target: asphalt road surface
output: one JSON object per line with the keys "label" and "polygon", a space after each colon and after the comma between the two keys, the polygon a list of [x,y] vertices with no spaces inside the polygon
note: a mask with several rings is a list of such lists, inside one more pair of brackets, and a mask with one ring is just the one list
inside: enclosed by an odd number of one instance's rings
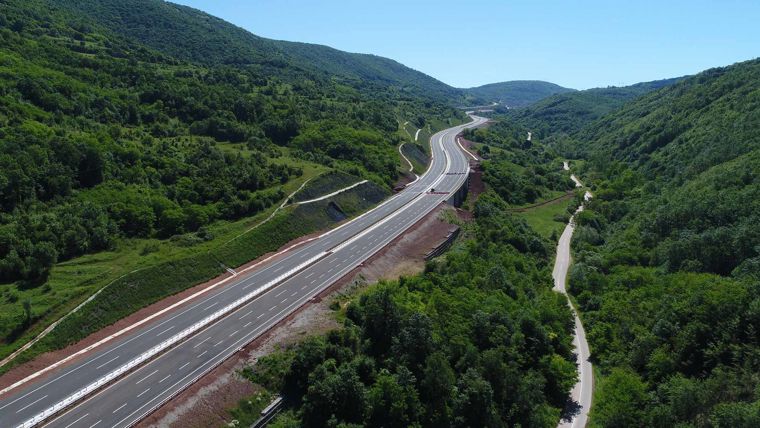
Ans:
{"label": "asphalt road surface", "polygon": [[[590,352],[584,328],[576,312],[568,299],[568,303],[572,308],[575,326],[573,343],[576,351],[579,379],[571,392],[571,398],[577,405],[577,411],[568,419],[562,419],[557,428],[581,428],[586,426],[591,405],[593,388],[593,374],[592,365],[589,360]],[[567,275],[571,260],[570,253],[570,245],[575,226],[572,216],[558,242],[556,258],[553,273],[555,291],[566,294]],[[568,162],[564,162],[564,169],[569,171]],[[586,192],[585,200],[589,199],[591,194]],[[584,209],[581,205],[576,212],[576,214]],[[573,180],[579,183],[573,174]]]}
{"label": "asphalt road surface", "polygon": [[[432,160],[428,172],[404,190],[369,212],[288,253],[281,258],[240,279],[231,281],[182,307],[112,340],[69,365],[26,383],[0,396],[0,427],[35,426],[33,420],[79,391],[91,387],[98,381],[125,369],[139,357],[213,315],[226,311],[221,318],[194,332],[156,357],[135,366],[126,374],[41,423],[53,427],[124,427],[133,425],[319,293],[381,249],[446,199],[464,183],[469,167],[467,159],[456,144],[455,136],[464,129],[481,125],[487,120],[473,116],[472,122],[439,132],[431,138]],[[253,290],[276,281],[276,285],[254,297],[250,297]]]}

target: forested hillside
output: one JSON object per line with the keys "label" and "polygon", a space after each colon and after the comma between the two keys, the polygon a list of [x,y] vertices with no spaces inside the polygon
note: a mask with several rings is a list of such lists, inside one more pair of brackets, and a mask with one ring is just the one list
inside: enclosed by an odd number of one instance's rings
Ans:
{"label": "forested hillside", "polygon": [[657,81],[640,83],[625,87],[617,87],[599,88],[563,93],[544,98],[534,104],[522,109],[508,111],[513,121],[521,124],[534,132],[537,136],[554,139],[564,134],[571,134],[580,130],[585,126],[620,107],[627,102],[647,93],[675,83],[678,79],[667,79]]}
{"label": "forested hillside", "polygon": [[574,91],[573,89],[565,88],[550,82],[538,81],[509,81],[507,82],[494,83],[472,88],[466,89],[467,94],[480,99],[485,102],[497,102],[512,108],[523,107],[528,106],[550,96]]}
{"label": "forested hillside", "polygon": [[[165,246],[182,253],[182,248],[214,239],[209,230],[216,224],[250,218],[284,201],[287,193],[315,174],[335,170],[363,178],[389,191],[400,173],[399,122],[406,120],[443,125],[464,119],[464,115],[447,106],[433,87],[439,83],[387,59],[345,53],[322,47],[286,44],[260,39],[208,15],[160,1],[80,1],[13,0],[3,2],[0,23],[0,285],[2,292],[0,327],[4,354],[13,349],[15,341],[41,320],[62,315],[63,311],[131,269],[166,260]],[[50,270],[82,255],[108,254],[73,268],[50,284]]]}
{"label": "forested hillside", "polygon": [[252,69],[258,74],[270,77],[275,76],[294,84],[308,72],[310,79],[338,81],[375,98],[420,97],[446,103],[453,103],[461,99],[462,92],[429,76],[389,59],[372,55],[349,53],[320,45],[272,40],[256,36],[227,22],[192,8],[158,0],[65,0],[53,2],[66,10],[89,18],[116,33],[138,41],[151,48],[177,58],[207,65],[227,65]]}
{"label": "forested hillside", "polygon": [[756,357],[760,351],[760,204],[760,61],[754,60],[723,68],[711,69],[630,103],[574,135],[582,155],[590,160],[583,176],[592,177],[596,194],[587,211],[580,215],[573,243],[576,259],[569,278],[571,292],[576,296],[588,333],[591,350],[603,374],[590,420],[594,426],[689,426],[748,427],[760,424],[760,360]]}

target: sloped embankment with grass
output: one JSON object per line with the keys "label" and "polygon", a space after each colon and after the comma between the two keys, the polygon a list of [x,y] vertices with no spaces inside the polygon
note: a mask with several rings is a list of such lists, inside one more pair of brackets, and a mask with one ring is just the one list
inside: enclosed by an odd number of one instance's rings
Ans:
{"label": "sloped embankment with grass", "polygon": [[313,232],[326,229],[341,221],[365,211],[389,195],[387,190],[371,182],[368,182],[327,199],[310,204],[287,207],[266,223],[208,251],[195,253],[182,258],[160,263],[126,275],[110,284],[88,304],[66,318],[49,334],[7,366],[0,369],[4,371],[13,366],[28,360],[43,352],[63,348],[136,311],[161,299],[209,280],[225,272],[224,266],[237,267],[279,248],[293,240]]}

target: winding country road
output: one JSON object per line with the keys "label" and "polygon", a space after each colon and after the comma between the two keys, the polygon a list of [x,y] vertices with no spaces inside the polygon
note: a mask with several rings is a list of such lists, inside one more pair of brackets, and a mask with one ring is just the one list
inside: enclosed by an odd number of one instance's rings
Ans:
{"label": "winding country road", "polygon": [[431,137],[432,161],[427,172],[404,190],[367,213],[302,245],[247,275],[241,275],[178,308],[115,338],[56,370],[6,389],[0,396],[0,427],[29,427],[46,424],[52,427],[127,427],[135,424],[256,338],[348,273],[388,244],[462,187],[469,171],[469,161],[454,139],[464,129],[485,124],[485,119],[473,116],[470,123],[441,131]]}
{"label": "winding country road", "polygon": [[[586,426],[592,401],[593,387],[593,368],[589,360],[590,352],[584,328],[576,311],[573,307],[568,296],[568,304],[571,308],[574,316],[574,346],[576,351],[579,379],[571,392],[571,399],[576,403],[577,407],[574,412],[559,422],[558,428],[581,428]],[[567,295],[566,289],[567,275],[571,260],[570,251],[570,245],[575,226],[573,215],[559,238],[553,275],[554,285],[553,290]],[[572,174],[571,177],[578,187],[582,187],[582,183]],[[587,202],[591,197],[591,193],[587,191],[584,198]],[[568,163],[564,161],[564,170],[570,170]],[[582,204],[577,210],[576,214],[584,209]]]}

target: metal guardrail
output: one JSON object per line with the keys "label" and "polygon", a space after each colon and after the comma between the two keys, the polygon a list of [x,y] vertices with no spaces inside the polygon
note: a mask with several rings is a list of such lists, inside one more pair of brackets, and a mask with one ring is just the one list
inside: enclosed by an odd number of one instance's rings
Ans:
{"label": "metal guardrail", "polygon": [[281,411],[284,404],[284,400],[281,396],[277,396],[266,408],[261,411],[261,417],[252,424],[249,428],[263,428]]}
{"label": "metal guardrail", "polygon": [[228,314],[237,308],[273,287],[294,274],[330,254],[332,252],[325,252],[317,255],[289,270],[263,285],[208,316],[145,352],[111,372],[72,394],[21,424],[18,428],[31,428],[97,390],[143,363]]}
{"label": "metal guardrail", "polygon": [[447,250],[451,246],[453,242],[458,236],[461,230],[458,226],[454,226],[450,231],[444,241],[440,243],[424,256],[426,262],[440,255]]}
{"label": "metal guardrail", "polygon": [[[199,321],[163,342],[151,348],[147,351],[111,372],[72,394],[21,424],[18,428],[31,428],[35,426],[103,387],[111,382],[190,336],[230,313],[239,307],[322,258],[349,245],[406,209],[415,200],[422,195],[419,194],[383,220],[377,223],[350,239],[340,244],[331,250],[319,254],[289,270],[230,304]],[[468,176],[464,176],[458,185],[458,189],[449,201],[461,196],[463,191],[466,196]],[[447,168],[450,163],[449,153],[444,150]],[[444,174],[433,183],[434,187],[443,179]]]}

